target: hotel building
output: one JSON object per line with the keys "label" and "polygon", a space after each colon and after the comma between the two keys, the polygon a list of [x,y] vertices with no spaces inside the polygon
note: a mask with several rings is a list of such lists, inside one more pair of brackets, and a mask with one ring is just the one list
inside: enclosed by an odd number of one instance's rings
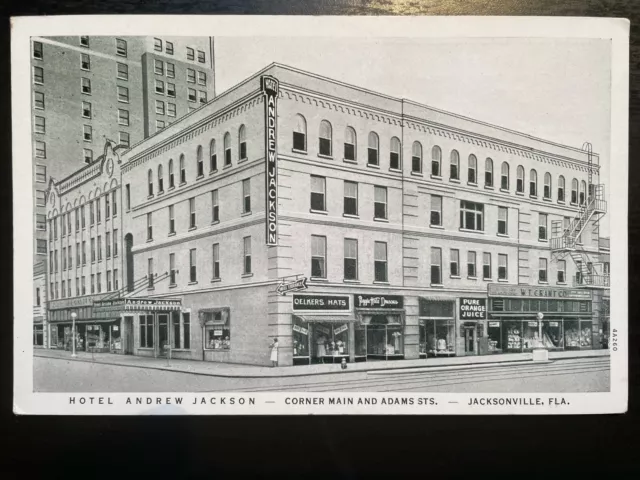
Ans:
{"label": "hotel building", "polygon": [[[113,352],[200,360],[268,365],[270,341],[279,338],[280,365],[341,361],[359,361],[518,352],[544,346],[549,349],[602,348],[602,298],[609,285],[608,267],[600,260],[599,222],[606,212],[604,186],[599,183],[599,156],[588,149],[572,148],[274,63],[146,140],[127,148],[108,145],[102,158],[63,181],[50,183],[48,221],[81,209],[93,200],[119,198],[119,212],[107,229],[122,251],[107,269],[114,283],[108,294],[98,298],[83,290],[82,275],[50,276],[49,285],[66,280],[68,298],[50,319],[64,333],[72,309],[86,307],[81,323],[89,324]],[[54,232],[50,253],[55,260],[63,247]],[[282,293],[297,281],[300,289]],[[80,248],[76,239],[66,249]],[[84,281],[93,287],[88,270]]]}

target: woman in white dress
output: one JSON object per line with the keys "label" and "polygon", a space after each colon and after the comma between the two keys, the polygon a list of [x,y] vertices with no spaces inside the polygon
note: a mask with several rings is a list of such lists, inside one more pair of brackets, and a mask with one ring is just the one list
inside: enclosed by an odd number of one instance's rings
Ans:
{"label": "woman in white dress", "polygon": [[271,349],[271,356],[270,358],[272,363],[272,367],[274,367],[278,366],[278,339],[274,337],[274,340],[270,347]]}

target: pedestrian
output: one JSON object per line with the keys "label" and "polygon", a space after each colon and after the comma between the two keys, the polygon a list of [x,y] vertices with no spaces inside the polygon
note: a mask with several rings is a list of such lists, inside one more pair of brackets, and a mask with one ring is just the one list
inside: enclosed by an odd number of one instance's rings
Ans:
{"label": "pedestrian", "polygon": [[341,363],[341,369],[345,370],[347,369],[347,365],[346,360],[345,358],[342,358]]}
{"label": "pedestrian", "polygon": [[270,346],[271,352],[271,356],[270,358],[272,363],[272,367],[277,367],[278,365],[278,339],[274,338],[273,342]]}

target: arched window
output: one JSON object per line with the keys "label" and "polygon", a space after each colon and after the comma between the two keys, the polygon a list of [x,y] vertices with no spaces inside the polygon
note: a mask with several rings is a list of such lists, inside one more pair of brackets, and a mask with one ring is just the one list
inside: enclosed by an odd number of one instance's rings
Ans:
{"label": "arched window", "polygon": [[379,166],[379,139],[378,135],[374,132],[370,132],[368,139],[368,165],[372,165]]}
{"label": "arched window", "polygon": [[231,164],[231,140],[229,132],[227,132],[224,136],[224,146],[225,162],[225,166],[230,166]]}
{"label": "arched window", "polygon": [[331,126],[329,122],[325,120],[320,122],[319,137],[319,154],[325,156],[332,156],[332,130]]}
{"label": "arched window", "polygon": [[185,159],[183,154],[181,154],[179,159],[180,177],[180,183],[182,184],[186,183]]}
{"label": "arched window", "polygon": [[203,177],[204,173],[203,152],[202,147],[198,145],[196,157],[197,159],[197,177]]}
{"label": "arched window", "polygon": [[169,188],[174,188],[175,184],[174,180],[173,161],[171,158],[169,161],[168,167],[169,183]]}
{"label": "arched window", "polygon": [[572,181],[571,202],[573,204],[577,204],[578,200],[578,183],[577,179],[574,178]]}
{"label": "arched window", "polygon": [[501,189],[504,190],[509,190],[509,165],[507,162],[503,162],[501,166]]}
{"label": "arched window", "polygon": [[216,144],[215,139],[212,139],[210,143],[210,171],[213,172],[217,171],[217,163]]}
{"label": "arched window", "polygon": [[153,196],[154,192],[153,183],[153,174],[151,169],[149,169],[148,172],[148,194],[149,196]]}
{"label": "arched window", "polygon": [[400,140],[396,137],[392,137],[390,144],[390,169],[398,170],[400,169],[400,165],[401,145]]}
{"label": "arched window", "polygon": [[491,158],[487,158],[485,162],[485,186],[489,187],[493,187],[493,162]]}
{"label": "arched window", "polygon": [[580,186],[580,194],[579,192],[580,205],[584,205],[585,204],[586,196],[586,183],[585,181],[581,181]]}
{"label": "arched window", "polygon": [[565,180],[563,176],[561,174],[558,179],[558,201],[560,202],[564,202],[565,200]]}
{"label": "arched window", "polygon": [[535,169],[530,170],[530,196],[537,196],[537,173]]}
{"label": "arched window", "polygon": [[246,132],[246,128],[243,124],[239,129],[239,156],[240,160],[247,159],[247,153]]}
{"label": "arched window", "polygon": [[305,118],[301,115],[297,114],[295,118],[294,124],[293,139],[293,149],[306,152],[306,135],[307,131],[306,122]]}
{"label": "arched window", "polygon": [[457,150],[452,150],[450,156],[450,180],[459,180],[459,173],[460,167],[459,169],[460,159],[459,154]]}
{"label": "arched window", "polygon": [[543,197],[543,198],[547,199],[551,199],[551,187],[552,189],[551,180],[551,174],[547,171],[544,176]]}
{"label": "arched window", "polygon": [[420,142],[414,141],[412,148],[412,172],[417,173],[422,173],[422,146]]}
{"label": "arched window", "polygon": [[435,177],[441,177],[441,166],[442,154],[441,150],[439,146],[435,145],[432,149],[431,175]]}
{"label": "arched window", "polygon": [[160,164],[158,167],[158,171],[157,175],[158,179],[158,193],[162,193],[164,189],[163,186],[163,166]]}
{"label": "arched window", "polygon": [[477,184],[477,178],[476,174],[477,168],[477,158],[472,153],[468,158],[468,183],[473,184]]}
{"label": "arched window", "polygon": [[525,174],[524,167],[520,165],[517,168],[517,178],[516,193],[524,193],[524,178]]}
{"label": "arched window", "polygon": [[356,161],[356,135],[355,130],[351,127],[347,127],[345,132],[344,155],[344,159],[348,161]]}

